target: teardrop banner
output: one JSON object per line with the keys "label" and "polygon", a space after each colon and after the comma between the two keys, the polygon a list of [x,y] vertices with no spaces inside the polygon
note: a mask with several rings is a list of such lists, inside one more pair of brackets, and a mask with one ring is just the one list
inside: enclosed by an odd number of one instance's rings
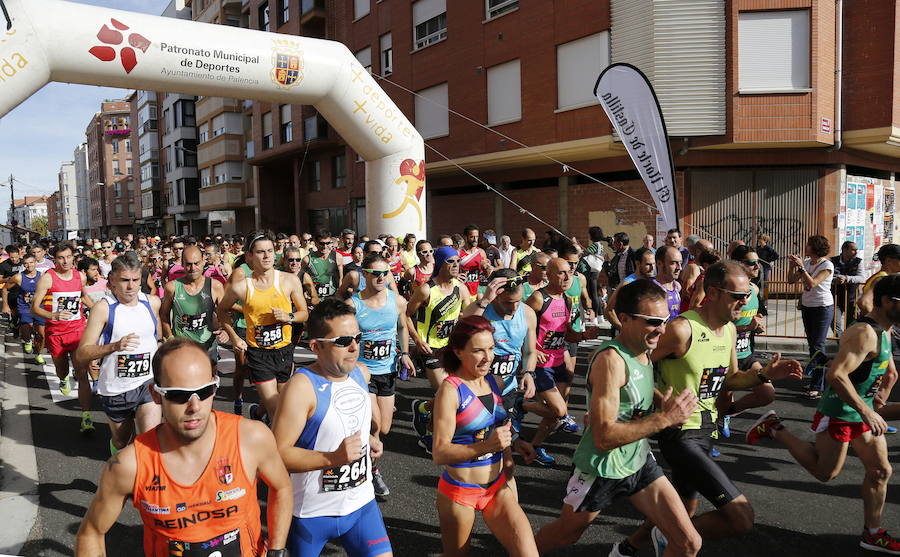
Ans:
{"label": "teardrop banner", "polygon": [[594,93],[624,145],[656,204],[667,229],[679,229],[673,163],[664,120],[658,100],[649,80],[637,67],[624,63],[616,63],[605,68],[598,78],[594,89]]}

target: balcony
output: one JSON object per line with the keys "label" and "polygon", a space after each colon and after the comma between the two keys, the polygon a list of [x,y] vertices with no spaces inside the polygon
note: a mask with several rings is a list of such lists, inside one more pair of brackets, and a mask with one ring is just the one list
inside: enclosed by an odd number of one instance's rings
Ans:
{"label": "balcony", "polygon": [[244,199],[244,184],[240,182],[225,182],[204,187],[200,189],[199,205],[201,211],[241,208],[245,206]]}
{"label": "balcony", "polygon": [[159,161],[159,150],[155,149],[147,149],[140,153],[139,158],[139,164],[142,165],[149,161]]}
{"label": "balcony", "polygon": [[325,0],[301,0],[301,16],[300,21],[301,25],[304,25],[318,19],[324,20],[327,15]]}
{"label": "balcony", "polygon": [[231,98],[213,97],[204,97],[204,99],[196,104],[196,119],[198,124],[209,120],[211,116],[224,110],[229,111],[237,111],[241,110],[241,102],[236,99]]}
{"label": "balcony", "polygon": [[210,165],[212,161],[219,162],[223,160],[242,160],[242,140],[233,136],[205,143],[199,146],[198,151],[198,167],[205,168]]}
{"label": "balcony", "polygon": [[141,127],[139,133],[141,135],[148,133],[157,131],[157,119],[150,119],[146,121]]}

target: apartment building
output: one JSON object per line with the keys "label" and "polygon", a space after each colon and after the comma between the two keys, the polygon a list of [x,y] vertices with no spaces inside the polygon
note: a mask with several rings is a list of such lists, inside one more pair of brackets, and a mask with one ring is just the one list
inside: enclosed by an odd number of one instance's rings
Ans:
{"label": "apartment building", "polygon": [[127,99],[102,102],[100,110],[91,120],[86,131],[88,159],[88,182],[90,186],[91,218],[91,236],[111,237],[133,231],[138,195],[132,175],[131,106]]}
{"label": "apartment building", "polygon": [[85,239],[89,234],[91,227],[91,219],[92,215],[90,198],[91,190],[88,174],[88,152],[87,143],[85,142],[76,147],[73,153],[73,159],[75,174],[75,192],[77,203],[77,223],[74,229],[78,231],[78,236]]}
{"label": "apartment building", "polygon": [[164,194],[164,176],[160,162],[161,140],[158,128],[158,92],[139,90],[136,94],[136,101],[132,107],[132,116],[138,126],[133,130],[132,141],[138,148],[138,157],[139,171],[135,179],[139,181],[140,195],[140,211],[136,219],[137,232],[155,236],[162,232],[165,213]]}
{"label": "apartment building", "polygon": [[70,233],[77,235],[79,228],[79,207],[77,177],[77,171],[75,161],[66,161],[61,164],[58,179],[59,187],[57,201],[58,206],[57,227],[60,239],[68,239]]}
{"label": "apartment building", "polygon": [[[198,133],[197,160],[200,178],[199,209],[207,215],[207,229],[209,233],[224,233],[245,232],[256,227],[257,220],[255,192],[252,168],[247,162],[247,158],[253,156],[255,144],[249,139],[250,115],[244,112],[253,106],[253,102],[236,99],[215,97],[199,97],[196,104]],[[191,4],[193,20],[200,22],[239,27],[247,25],[247,17],[242,15],[242,2],[235,0],[194,0]]]}
{"label": "apartment building", "polygon": [[[739,239],[752,243],[761,232],[772,235],[781,254],[801,253],[807,235],[825,233],[836,242],[854,238],[869,254],[879,244],[899,238],[893,218],[895,173],[900,161],[900,107],[897,103],[897,3],[862,0],[840,11],[835,0],[690,0],[655,2],[572,0],[562,2],[403,0],[302,1],[248,0],[244,8],[250,28],[343,41],[414,123],[426,141],[430,235],[458,231],[470,221],[514,235],[524,227],[546,228],[483,187],[486,182],[564,232],[583,237],[591,224],[637,236],[658,232],[653,202],[592,92],[599,73],[610,63],[627,62],[638,66],[653,83],[666,119],[676,172],[678,206],[685,233],[698,233],[722,242]],[[251,110],[253,151],[249,157],[260,182],[259,210],[268,225],[287,230],[352,227],[377,233],[364,222],[364,165],[310,106],[284,107],[256,101]]]}
{"label": "apartment building", "polygon": [[54,239],[59,240],[65,237],[65,233],[62,226],[60,195],[58,191],[47,197],[47,217],[48,235]]}

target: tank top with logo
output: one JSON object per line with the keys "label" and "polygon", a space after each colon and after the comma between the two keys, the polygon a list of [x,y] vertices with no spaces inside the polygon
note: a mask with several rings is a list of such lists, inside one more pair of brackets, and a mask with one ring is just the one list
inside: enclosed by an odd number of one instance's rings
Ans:
{"label": "tank top with logo", "polygon": [[582,288],[581,278],[576,273],[573,277],[570,287],[566,290],[565,294],[569,299],[571,326],[572,330],[576,332],[584,332],[584,313],[581,300]]}
{"label": "tank top with logo", "polygon": [[158,438],[158,430],[162,425],[136,437],[134,444],[137,470],[133,493],[133,504],[140,514],[144,525],[144,554],[153,557],[171,557],[177,555],[208,557],[255,557],[264,553],[264,539],[262,535],[259,506],[257,499],[256,481],[249,478],[243,464],[240,447],[240,416],[214,411],[210,417],[216,423],[216,439],[209,462],[199,478],[191,485],[183,485],[174,481],[166,471]]}
{"label": "tank top with logo", "polygon": [[206,277],[200,291],[195,295],[189,294],[184,286],[184,282],[180,280],[175,281],[175,290],[172,307],[172,324],[173,334],[178,337],[187,337],[203,345],[208,349],[212,345],[213,339],[212,324],[215,311],[215,305],[212,294],[212,278]]}
{"label": "tank top with logo", "polygon": [[517,387],[516,373],[520,366],[522,358],[522,346],[527,336],[528,330],[524,303],[519,303],[517,310],[510,319],[505,319],[497,313],[492,303],[483,312],[484,318],[490,321],[494,329],[494,357],[491,367],[491,372],[497,380],[501,382],[501,394],[506,395]]}
{"label": "tank top with logo", "polygon": [[735,327],[732,323],[726,323],[722,336],[716,336],[695,310],[689,310],[680,316],[688,321],[692,331],[690,347],[682,358],[665,358],[659,361],[660,381],[662,391],[671,386],[675,395],[687,388],[696,393],[700,402],[694,413],[680,429],[684,430],[693,430],[712,425],[703,418],[706,413],[713,424],[717,420],[716,397],[724,385],[731,363],[731,357],[736,341]]}
{"label": "tank top with logo", "polygon": [[[503,423],[507,417],[507,412],[503,405],[500,389],[495,378],[491,375],[484,377],[490,388],[490,394],[478,396],[456,375],[450,374],[444,380],[456,388],[459,403],[456,412],[455,429],[451,442],[460,445],[470,445],[490,438],[495,428]],[[484,454],[467,461],[447,465],[454,468],[468,468],[485,466],[499,462],[502,457],[502,451]]]}
{"label": "tank top with logo", "polygon": [[375,309],[369,306],[361,297],[359,293],[354,294],[351,299],[356,309],[356,316],[360,330],[363,334],[358,360],[367,366],[372,375],[383,375],[393,372],[395,368],[397,355],[397,326],[399,315],[396,302],[395,293],[390,289],[386,289],[386,301],[383,307]]}
{"label": "tank top with logo", "polygon": [[41,272],[37,271],[33,279],[26,276],[25,271],[21,271],[21,286],[16,297],[16,303],[18,311],[21,315],[31,315],[30,306],[36,290],[37,283],[41,276]]}
{"label": "tank top with logo", "polygon": [[295,444],[299,448],[323,452],[334,452],[346,437],[361,432],[363,444],[363,455],[352,462],[336,467],[290,474],[294,490],[294,503],[293,516],[301,518],[346,516],[374,500],[374,493],[368,444],[371,421],[371,397],[361,371],[357,366],[344,381],[331,381],[307,368],[300,368],[295,373],[302,373],[311,381],[316,397],[316,407]]}
{"label": "tank top with logo", "polygon": [[483,257],[480,249],[476,248],[473,253],[469,253],[462,249],[459,250],[460,265],[460,279],[467,287],[471,296],[476,296],[478,292],[478,286],[482,278],[481,266]]}
{"label": "tank top with logo", "polygon": [[51,276],[51,285],[44,300],[44,309],[52,313],[65,310],[73,314],[69,320],[63,321],[47,319],[46,323],[47,333],[61,335],[84,330],[85,322],[81,307],[82,285],[80,271],[71,269],[72,277],[67,280],[62,279],[57,273],[55,269],[51,269],[46,272]]}
{"label": "tank top with logo", "polygon": [[[632,475],[643,467],[650,452],[649,441],[646,437],[608,451],[602,451],[596,448],[589,423],[575,451],[573,461],[580,471],[605,478],[621,479]],[[643,363],[622,344],[616,340],[605,341],[595,352],[587,369],[591,369],[594,359],[605,350],[614,350],[623,360],[626,370],[626,384],[619,389],[619,407],[616,418],[616,422],[630,422],[640,419],[653,412],[654,378],[652,365]],[[588,380],[587,387],[590,404],[591,385]]]}
{"label": "tank top with logo", "polygon": [[114,396],[137,388],[152,378],[151,361],[157,349],[157,320],[146,294],[140,292],[135,306],[130,306],[120,303],[111,293],[104,298],[109,306],[109,316],[98,343],[102,345],[107,345],[117,342],[126,335],[133,333],[139,337],[139,344],[135,349],[125,352],[114,352],[104,357],[100,363],[100,373],[98,385],[98,393],[103,396]]}
{"label": "tank top with logo", "polygon": [[334,295],[337,287],[338,269],[334,252],[331,252],[326,258],[322,258],[313,252],[309,254],[309,262],[308,269],[319,298],[325,298]]}
{"label": "tank top with logo", "polygon": [[665,285],[659,282],[654,277],[653,282],[665,291],[666,295],[666,303],[669,313],[669,319],[674,320],[681,312],[681,296],[677,281],[673,281],[673,287],[671,290],[665,287]]}
{"label": "tank top with logo", "polygon": [[289,345],[291,340],[291,324],[276,321],[273,312],[273,308],[280,308],[286,313],[292,312],[292,304],[280,287],[280,271],[274,272],[272,285],[264,290],[258,290],[253,285],[252,275],[248,274],[246,279],[247,289],[247,297],[243,304],[244,314],[247,328],[246,341],[250,347],[265,349],[277,349]]}
{"label": "tank top with logo", "polygon": [[[747,300],[745,304],[741,309],[741,315],[739,319],[733,322],[736,327],[748,326],[757,314],[759,309],[758,289],[755,285],[751,284],[752,295]],[[753,352],[753,347],[754,331],[746,330],[741,332],[736,333],[736,355],[739,360],[750,356]]]}
{"label": "tank top with logo", "polygon": [[450,332],[458,320],[462,307],[461,293],[464,286],[456,279],[452,279],[452,290],[449,295],[445,294],[432,278],[428,283],[430,295],[426,303],[422,304],[417,313],[416,324],[418,335],[432,348],[443,348],[448,344]]}
{"label": "tank top with logo", "polygon": [[560,366],[564,363],[565,343],[565,334],[569,327],[571,310],[568,304],[568,297],[564,294],[558,298],[553,297],[544,289],[540,289],[544,301],[541,309],[537,314],[537,349],[549,355],[549,357],[542,367],[548,368]]}

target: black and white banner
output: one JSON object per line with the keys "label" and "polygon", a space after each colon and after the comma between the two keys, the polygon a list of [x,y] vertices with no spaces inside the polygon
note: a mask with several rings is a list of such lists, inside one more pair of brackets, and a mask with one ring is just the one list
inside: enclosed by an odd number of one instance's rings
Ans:
{"label": "black and white banner", "polygon": [[594,89],[594,93],[622,141],[654,200],[667,229],[679,228],[678,222],[673,164],[664,121],[658,100],[648,79],[639,69],[629,64],[617,63],[609,66],[601,72]]}

